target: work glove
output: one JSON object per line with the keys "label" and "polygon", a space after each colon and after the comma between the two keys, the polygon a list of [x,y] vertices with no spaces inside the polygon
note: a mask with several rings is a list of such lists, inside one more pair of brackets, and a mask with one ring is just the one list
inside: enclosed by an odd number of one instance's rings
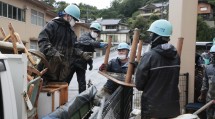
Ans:
{"label": "work glove", "polygon": [[91,59],[86,63],[88,63],[90,67],[89,68],[90,72],[93,68],[93,60]]}
{"label": "work glove", "polygon": [[135,71],[138,65],[138,62],[136,61],[131,62],[129,63],[132,64],[134,68],[133,72],[131,73],[135,74]]}
{"label": "work glove", "polygon": [[54,58],[58,61],[62,62],[62,57],[63,59],[64,55],[57,51],[54,56]]}
{"label": "work glove", "polygon": [[81,57],[85,59],[87,61],[91,59],[92,59],[92,53],[90,52],[82,52],[81,55]]}
{"label": "work glove", "polygon": [[133,66],[135,69],[138,65],[138,61],[132,61],[134,62],[130,62]]}
{"label": "work glove", "polygon": [[198,98],[198,101],[201,102],[205,102],[206,100],[206,93],[204,93],[202,92]]}
{"label": "work glove", "polygon": [[100,48],[105,48],[109,45],[105,43],[100,43]]}
{"label": "work glove", "polygon": [[106,64],[102,64],[99,68],[100,71],[102,71],[106,70],[107,66]]}

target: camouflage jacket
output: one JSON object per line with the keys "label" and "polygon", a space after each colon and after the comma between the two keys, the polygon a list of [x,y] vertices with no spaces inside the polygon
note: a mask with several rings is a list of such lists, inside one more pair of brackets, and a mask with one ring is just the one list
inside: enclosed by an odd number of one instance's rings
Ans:
{"label": "camouflage jacket", "polygon": [[207,93],[207,101],[209,101],[213,99],[215,99],[215,65],[213,64],[209,64],[211,65],[206,65],[204,73],[204,76],[201,90],[203,94],[204,93]]}

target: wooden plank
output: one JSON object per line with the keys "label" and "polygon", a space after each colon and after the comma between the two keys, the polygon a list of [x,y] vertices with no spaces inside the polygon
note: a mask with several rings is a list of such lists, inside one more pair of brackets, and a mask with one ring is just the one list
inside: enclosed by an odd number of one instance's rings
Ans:
{"label": "wooden plank", "polygon": [[108,41],[108,45],[106,49],[105,55],[104,64],[107,65],[108,63],[110,51],[111,48],[112,36],[109,36]]}
{"label": "wooden plank", "polygon": [[114,78],[114,77],[111,76],[106,73],[108,72],[103,72],[99,71],[98,73],[99,73],[109,79],[113,81],[118,84],[131,87],[135,87],[135,84],[133,83],[129,83],[122,81],[119,80]]}
{"label": "wooden plank", "polygon": [[36,65],[36,63],[33,59],[31,54],[29,53],[27,49],[24,45],[18,33],[14,32],[16,33],[14,33],[17,40],[20,44],[24,46],[25,50],[25,54],[26,53],[29,60],[34,67]]}
{"label": "wooden plank", "polygon": [[178,39],[177,46],[176,48],[179,56],[181,57],[182,48],[183,46],[183,42],[184,38],[183,37],[179,37]]}
{"label": "wooden plank", "polygon": [[55,101],[55,93],[52,93],[52,113],[54,111]]}
{"label": "wooden plank", "polygon": [[6,37],[6,35],[4,30],[1,26],[0,30],[4,38]]}
{"label": "wooden plank", "polygon": [[11,23],[10,22],[8,26],[9,28],[10,34],[13,46],[14,54],[18,54],[18,52],[16,44],[17,40],[15,35],[14,34],[14,30]]}
{"label": "wooden plank", "polygon": [[[140,31],[136,28],[134,31],[134,39],[133,39],[131,51],[130,56],[129,62],[134,62],[135,61],[136,53],[137,46],[139,38]],[[125,81],[126,83],[130,83],[131,81],[132,76],[134,71],[134,67],[133,64],[129,63],[128,66],[128,68]]]}
{"label": "wooden plank", "polygon": [[11,39],[11,35],[6,36],[3,40],[3,41],[7,41],[10,37]]}
{"label": "wooden plank", "polygon": [[137,54],[137,60],[139,63],[141,56],[142,50],[143,40],[139,40],[139,42]]}

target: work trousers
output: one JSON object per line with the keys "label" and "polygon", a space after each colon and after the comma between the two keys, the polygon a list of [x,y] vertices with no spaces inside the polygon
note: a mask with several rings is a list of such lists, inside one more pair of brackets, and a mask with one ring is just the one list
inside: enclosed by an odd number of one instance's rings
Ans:
{"label": "work trousers", "polygon": [[86,79],[85,74],[86,76],[86,70],[75,66],[71,69],[70,74],[66,80],[66,81],[68,84],[69,85],[71,81],[74,74],[75,72],[77,76],[77,79],[79,87],[79,93],[80,93],[86,90]]}

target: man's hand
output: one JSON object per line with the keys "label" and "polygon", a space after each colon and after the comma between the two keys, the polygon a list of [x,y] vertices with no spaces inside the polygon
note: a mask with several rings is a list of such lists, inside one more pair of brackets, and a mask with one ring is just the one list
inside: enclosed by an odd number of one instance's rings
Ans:
{"label": "man's hand", "polygon": [[91,53],[87,52],[82,52],[81,56],[86,60],[88,61],[88,60],[92,59],[92,53],[90,52]]}
{"label": "man's hand", "polygon": [[108,44],[104,43],[100,43],[100,48],[104,48],[108,46]]}
{"label": "man's hand", "polygon": [[201,93],[199,97],[198,96],[198,101],[201,102],[205,102],[206,100],[206,93]]}
{"label": "man's hand", "polygon": [[99,68],[100,71],[102,71],[106,70],[107,66],[106,64],[102,64]]}
{"label": "man's hand", "polygon": [[138,65],[138,62],[136,61],[132,62],[130,62],[133,66],[135,69]]}
{"label": "man's hand", "polygon": [[90,72],[93,68],[93,60],[91,59],[88,61],[86,62],[88,63],[90,67],[89,68]]}
{"label": "man's hand", "polygon": [[89,68],[90,72],[93,68],[93,65],[91,64],[92,65],[88,65],[90,66]]}

